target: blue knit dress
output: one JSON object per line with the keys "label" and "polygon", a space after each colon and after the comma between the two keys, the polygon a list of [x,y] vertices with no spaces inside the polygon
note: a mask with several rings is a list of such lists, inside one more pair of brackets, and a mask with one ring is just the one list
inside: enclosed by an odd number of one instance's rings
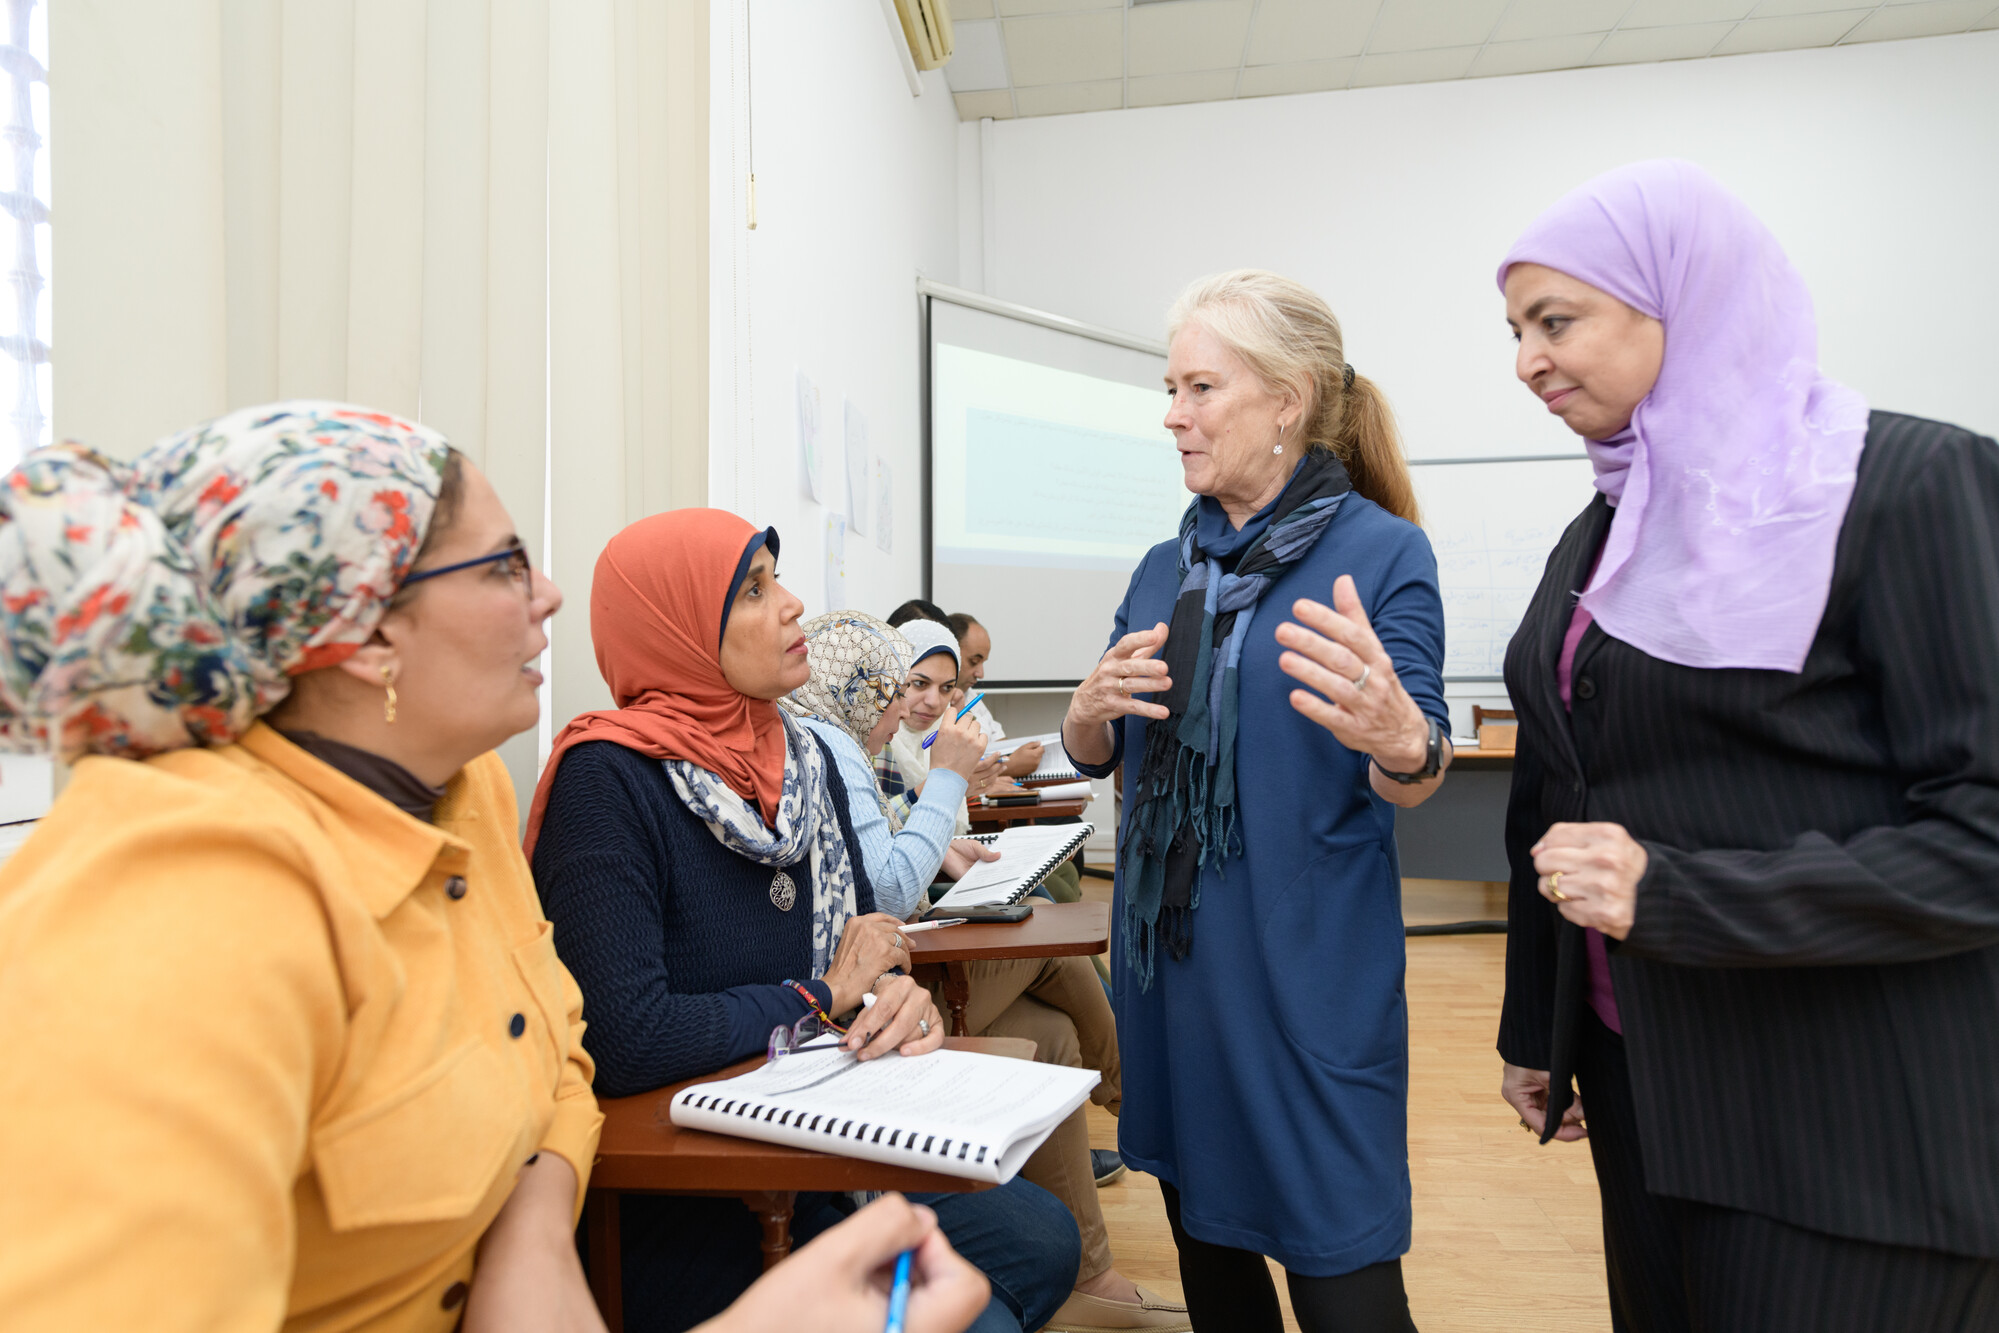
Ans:
{"label": "blue knit dress", "polygon": [[[1125,1161],[1178,1187],[1184,1227],[1199,1240],[1264,1253],[1302,1276],[1336,1276],[1407,1252],[1411,1225],[1406,1123],[1408,1068],[1403,936],[1393,809],[1368,788],[1367,760],[1291,708],[1274,632],[1300,596],[1331,604],[1334,579],[1349,573],[1404,686],[1424,713],[1448,724],[1442,689],[1444,625],[1434,557],[1422,531],[1351,492],[1316,545],[1269,588],[1255,610],[1241,662],[1236,776],[1243,854],[1202,871],[1189,955],[1179,962],[1159,948],[1153,985],[1142,993],[1117,938],[1111,952],[1125,1095],[1118,1140]],[[1176,541],[1153,547],[1134,574],[1110,638],[1170,621],[1179,583]],[[1145,746],[1144,719],[1125,718],[1111,762],[1083,770],[1104,777],[1123,761],[1128,815]],[[1219,508],[1204,499],[1203,546],[1228,566],[1268,520],[1268,509],[1236,533],[1223,532]],[[1113,922],[1123,917],[1122,883]]]}

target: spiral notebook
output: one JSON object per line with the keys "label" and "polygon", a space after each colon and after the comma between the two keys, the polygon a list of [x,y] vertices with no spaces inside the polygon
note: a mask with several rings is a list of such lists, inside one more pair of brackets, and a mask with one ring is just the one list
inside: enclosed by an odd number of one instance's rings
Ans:
{"label": "spiral notebook", "polygon": [[1083,775],[1074,767],[1063,747],[1060,732],[1054,732],[1016,738],[1009,738],[989,747],[988,754],[1010,755],[1025,744],[1036,743],[1043,745],[1043,754],[1035,771],[1016,779],[1021,785],[1059,781],[1070,782],[1081,780]]}
{"label": "spiral notebook", "polygon": [[864,1063],[835,1046],[805,1048],[733,1079],[689,1086],[673,1097],[668,1114],[674,1125],[1004,1184],[1058,1125],[1081,1105],[1101,1078],[1096,1071],[954,1050],[906,1058],[894,1053]]}
{"label": "spiral notebook", "polygon": [[1013,904],[1021,900],[1076,852],[1096,830],[1087,822],[1070,824],[1016,825],[992,835],[976,835],[976,839],[1001,852],[1000,859],[972,866],[951,890],[937,900],[932,910]]}

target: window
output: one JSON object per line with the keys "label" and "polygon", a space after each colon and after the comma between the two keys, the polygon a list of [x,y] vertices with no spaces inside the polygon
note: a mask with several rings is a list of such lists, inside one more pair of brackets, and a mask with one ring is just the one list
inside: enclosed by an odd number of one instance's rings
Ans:
{"label": "window", "polygon": [[5,0],[7,31],[0,58],[6,73],[8,100],[4,138],[9,150],[11,171],[0,190],[5,216],[0,222],[0,240],[11,260],[7,268],[7,297],[0,318],[0,402],[7,406],[4,429],[0,429],[0,468],[10,467],[25,453],[50,442],[50,243],[50,176],[45,144],[49,105],[46,67],[48,47],[47,9],[39,0]]}

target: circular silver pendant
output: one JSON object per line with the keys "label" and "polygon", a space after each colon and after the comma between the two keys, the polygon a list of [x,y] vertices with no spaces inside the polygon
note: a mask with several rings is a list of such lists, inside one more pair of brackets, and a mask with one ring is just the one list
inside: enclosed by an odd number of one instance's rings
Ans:
{"label": "circular silver pendant", "polygon": [[782,911],[790,911],[798,897],[795,883],[787,873],[780,871],[775,875],[769,890],[769,897],[773,904]]}

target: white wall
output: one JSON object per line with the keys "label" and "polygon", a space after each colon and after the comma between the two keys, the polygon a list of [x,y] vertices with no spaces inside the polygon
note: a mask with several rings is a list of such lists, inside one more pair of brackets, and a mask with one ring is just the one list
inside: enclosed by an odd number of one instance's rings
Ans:
{"label": "white wall", "polygon": [[[752,6],[718,0],[712,6],[710,503],[777,527],[783,540],[780,577],[814,615],[828,609],[822,557],[825,508],[801,494],[796,457],[794,372],[801,369],[819,385],[829,427],[837,440],[842,395],[850,395],[866,416],[872,451],[890,462],[894,487],[892,554],[876,549],[874,500],[870,498],[868,535],[847,537],[845,604],[881,615],[920,590],[921,343],[915,282],[919,274],[955,283],[958,264],[958,121],[941,72],[924,74],[922,96],[911,96],[880,0],[760,0]],[[746,230],[743,199],[750,129],[745,117],[744,8],[750,9],[758,228]]]}
{"label": "white wall", "polygon": [[1559,194],[1608,167],[1645,157],[1683,156],[1706,166],[1750,203],[1779,235],[1816,294],[1827,373],[1862,390],[1873,404],[1999,432],[1992,311],[1999,306],[1999,168],[1999,32],[1851,47],[996,122],[985,170],[996,192],[985,249],[991,295],[1136,332],[1156,333],[1177,290],[1200,274],[1243,265],[1276,269],[1316,287],[1342,316],[1350,359],[1390,392],[1415,458],[1566,451],[1575,443],[1518,385],[1493,271],[1515,234]]}

